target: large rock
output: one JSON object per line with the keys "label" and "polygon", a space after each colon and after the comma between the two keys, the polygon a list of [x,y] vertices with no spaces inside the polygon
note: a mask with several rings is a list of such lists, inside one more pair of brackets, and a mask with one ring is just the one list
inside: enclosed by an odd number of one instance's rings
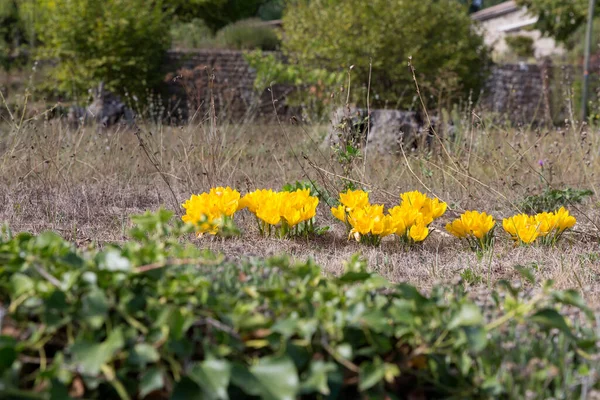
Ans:
{"label": "large rock", "polygon": [[80,125],[86,124],[94,121],[103,127],[109,127],[121,122],[130,125],[134,123],[134,112],[122,101],[120,97],[112,93],[104,88],[104,84],[101,82],[97,89],[94,90],[92,103],[88,107],[73,106],[69,109],[68,118],[69,122],[73,124]]}
{"label": "large rock", "polygon": [[366,109],[341,107],[333,111],[331,118],[331,127],[328,134],[327,139],[330,144],[337,144],[344,135],[350,135],[354,142],[366,145],[369,151],[374,150],[381,153],[399,152],[401,144],[407,149],[416,147],[421,143],[429,144],[431,129],[428,123],[423,121],[416,112],[385,109],[379,109],[371,110],[369,117]]}

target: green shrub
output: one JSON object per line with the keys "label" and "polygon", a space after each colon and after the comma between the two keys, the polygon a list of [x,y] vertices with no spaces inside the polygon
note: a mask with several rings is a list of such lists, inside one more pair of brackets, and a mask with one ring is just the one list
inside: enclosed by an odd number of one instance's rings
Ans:
{"label": "green shrub", "polygon": [[[249,399],[327,398],[332,399],[421,397],[432,398],[524,398],[532,392],[539,398],[581,398],[586,390],[599,387],[595,371],[598,339],[592,327],[593,314],[575,291],[554,291],[547,285],[537,285],[530,270],[522,275],[538,289],[531,297],[505,281],[485,311],[475,304],[460,286],[434,287],[426,296],[408,284],[393,284],[369,270],[357,256],[348,261],[340,277],[328,276],[311,261],[293,264],[286,257],[235,263],[180,240],[193,229],[171,222],[171,212],[135,216],[131,241],[98,249],[79,249],[50,231],[36,236],[24,232],[15,236],[5,229],[0,236],[0,398],[67,399],[71,391],[81,398],[114,399],[170,398]],[[581,310],[581,319],[573,326],[559,313],[564,304]]]}
{"label": "green shrub", "polygon": [[211,30],[206,25],[203,20],[196,18],[188,22],[176,21],[171,25],[171,31],[172,47],[182,49],[210,48],[215,47],[214,36]]}
{"label": "green shrub", "polygon": [[164,9],[160,0],[149,2],[145,0],[36,0],[41,15],[38,23],[37,32],[42,42],[43,55],[58,62],[52,73],[59,83],[59,89],[68,94],[73,95],[79,94],[103,81],[108,89],[121,94],[128,92],[140,96],[161,79],[160,68],[165,52],[170,46],[169,26],[171,16]]}
{"label": "green shrub", "polygon": [[593,196],[593,191],[584,189],[584,190],[570,188],[562,189],[554,189],[547,187],[542,193],[534,195],[527,196],[522,203],[523,210],[527,213],[534,213],[551,212],[555,211],[561,207],[567,207],[571,204],[580,204],[588,197]]}
{"label": "green shrub", "polygon": [[260,20],[256,19],[247,19],[230,24],[216,33],[216,42],[222,47],[239,50],[256,50],[273,51],[278,49],[280,45],[280,40],[274,29],[268,26],[262,25]]}
{"label": "green shrub", "polygon": [[420,84],[426,89],[424,99],[429,99],[427,91],[439,90],[440,85],[445,84],[444,92],[476,96],[485,80],[489,57],[482,38],[475,29],[465,7],[454,0],[425,1],[421,0],[376,0],[367,2],[362,0],[298,0],[289,3],[284,12],[283,21],[285,33],[283,47],[289,58],[312,68],[323,67],[333,71],[346,71],[353,64],[353,88],[357,102],[365,103],[366,95],[363,89],[367,87],[369,72],[369,63],[372,59],[372,88],[371,100],[375,105],[410,106],[416,93],[410,71],[407,64],[411,56]]}
{"label": "green shrub", "polygon": [[532,37],[521,35],[516,35],[512,36],[506,36],[505,40],[507,44],[510,49],[516,56],[521,57],[527,58],[534,57],[534,41]]}

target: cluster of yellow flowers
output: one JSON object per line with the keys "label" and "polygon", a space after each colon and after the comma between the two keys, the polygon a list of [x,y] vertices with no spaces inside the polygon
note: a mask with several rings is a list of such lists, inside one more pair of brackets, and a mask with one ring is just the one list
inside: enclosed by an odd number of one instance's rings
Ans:
{"label": "cluster of yellow flowers", "polygon": [[537,240],[544,244],[551,245],[555,244],[565,230],[572,228],[576,222],[575,217],[571,216],[565,208],[562,207],[555,212],[545,212],[534,215],[520,214],[503,220],[503,227],[506,232],[510,234],[512,239],[518,244],[530,244]]}
{"label": "cluster of yellow flowers", "polygon": [[429,225],[446,212],[447,204],[436,199],[430,199],[424,194],[417,191],[400,194],[401,201],[399,205],[392,208],[384,215],[384,205],[370,205],[367,193],[361,190],[349,191],[340,194],[340,205],[331,209],[332,214],[338,219],[346,223],[349,230],[349,238],[353,237],[358,241],[376,245],[380,243],[381,238],[394,234],[401,238],[405,243],[410,244],[421,242],[429,235]]}
{"label": "cluster of yellow flowers", "polygon": [[246,208],[258,218],[261,235],[271,234],[272,227],[276,227],[282,237],[305,233],[312,229],[317,206],[319,202],[318,198],[310,195],[310,189],[301,189],[291,192],[278,192],[262,189],[251,192],[242,197],[239,192],[228,187],[212,188],[208,193],[191,196],[182,206],[187,211],[181,220],[197,225],[197,230],[199,234],[205,233],[216,234],[226,221],[231,221],[236,211]]}
{"label": "cluster of yellow flowers", "polygon": [[277,192],[261,189],[247,194],[240,200],[240,209],[246,208],[257,217],[261,234],[265,235],[271,233],[271,227],[279,226],[279,230],[280,236],[298,235],[307,232],[312,226],[316,211],[319,201],[317,197],[311,196],[310,189],[301,189],[291,192]]}
{"label": "cluster of yellow flowers", "polygon": [[485,251],[491,247],[493,243],[493,232],[496,222],[492,216],[484,212],[472,211],[467,211],[458,218],[446,225],[446,230],[453,235],[461,239],[465,239],[473,250]]}
{"label": "cluster of yellow flowers", "polygon": [[[315,230],[313,225],[319,200],[310,194],[310,188],[279,192],[263,189],[253,191],[242,197],[238,191],[227,187],[215,187],[208,192],[192,196],[181,206],[187,211],[182,220],[196,225],[198,233],[223,234],[228,226],[233,225],[233,217],[236,211],[246,208],[255,215],[261,235],[271,235],[273,229],[282,237],[307,234]],[[365,243],[376,245],[386,236],[395,235],[408,245],[424,241],[429,235],[431,223],[445,213],[448,204],[437,199],[433,199],[418,191],[407,192],[400,195],[401,203],[384,213],[384,205],[370,203],[368,193],[362,190],[349,190],[339,196],[340,206],[331,208],[332,215],[347,224],[349,238]],[[564,231],[573,227],[577,220],[562,206],[555,212],[545,212],[534,215],[520,214],[503,220],[503,228],[517,244],[530,244],[537,241],[547,245],[555,244]],[[482,251],[489,249],[493,244],[495,219],[484,212],[468,211],[445,226],[450,234],[467,241],[473,250]]]}
{"label": "cluster of yellow flowers", "polygon": [[232,218],[234,214],[238,209],[241,196],[239,192],[228,187],[216,187],[207,192],[197,195],[192,195],[190,199],[186,200],[182,207],[186,210],[186,214],[181,218],[185,222],[197,224],[199,234],[205,233],[216,234],[221,226],[228,218]]}

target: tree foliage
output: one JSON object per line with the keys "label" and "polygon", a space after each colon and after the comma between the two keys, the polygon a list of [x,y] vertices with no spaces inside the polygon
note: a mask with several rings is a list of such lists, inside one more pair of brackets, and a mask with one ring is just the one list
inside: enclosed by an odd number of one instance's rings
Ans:
{"label": "tree foliage", "polygon": [[59,61],[53,72],[59,83],[59,90],[73,94],[88,89],[103,81],[108,89],[120,93],[129,92],[135,94],[141,94],[159,78],[158,72],[165,52],[170,45],[169,29],[171,16],[160,0],[153,1],[141,0],[37,0],[41,16],[37,24],[37,32],[42,42],[42,52],[44,56]]}
{"label": "tree foliage", "polygon": [[[538,16],[538,21],[536,24],[536,28],[546,35],[551,36],[560,41],[565,41],[586,21],[588,8],[588,0],[516,0],[517,4],[521,6],[527,7],[530,14]],[[599,4],[596,10],[600,9]]]}
{"label": "tree foliage", "polygon": [[216,31],[233,22],[257,16],[260,8],[273,0],[168,0],[178,18],[185,21],[195,18],[199,18],[205,21],[206,25],[214,31]]}
{"label": "tree foliage", "polygon": [[334,70],[344,70],[354,64],[353,80],[367,86],[370,59],[372,62],[372,98],[377,102],[406,106],[415,95],[414,84],[407,63],[411,55],[421,84],[435,90],[446,85],[450,91],[466,94],[472,91],[476,95],[485,78],[488,54],[482,38],[475,30],[464,6],[453,0],[428,1],[420,0],[376,0],[368,2],[361,0],[297,0],[288,4],[283,19],[285,31],[284,48],[290,58],[302,64]]}
{"label": "tree foliage", "polygon": [[20,13],[19,3],[15,0],[0,0],[0,67],[8,72],[11,68],[20,63],[20,52],[26,44],[25,29]]}

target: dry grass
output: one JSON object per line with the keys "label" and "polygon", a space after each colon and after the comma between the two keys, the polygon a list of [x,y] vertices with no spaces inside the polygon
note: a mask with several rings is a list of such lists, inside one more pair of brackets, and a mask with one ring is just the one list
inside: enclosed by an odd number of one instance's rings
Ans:
{"label": "dry grass", "polygon": [[[468,268],[476,287],[487,287],[500,279],[516,277],[515,265],[532,268],[541,279],[553,278],[559,287],[580,289],[594,303],[600,290],[600,257],[597,226],[600,222],[596,200],[569,207],[578,219],[577,229],[555,248],[514,248],[498,229],[499,237],[492,255],[481,259],[443,232],[443,224],[463,210],[473,208],[487,211],[499,219],[517,211],[525,195],[541,191],[546,186],[597,189],[600,179],[600,136],[596,132],[582,133],[574,129],[533,130],[525,128],[504,128],[481,122],[472,125],[473,118],[462,118],[456,126],[456,137],[443,141],[447,151],[441,151],[439,143],[430,150],[385,155],[369,153],[366,163],[358,159],[351,178],[372,191],[372,201],[394,205],[400,192],[417,189],[431,192],[449,203],[450,209],[422,248],[405,251],[393,241],[386,240],[380,248],[367,248],[347,240],[344,228],[333,220],[325,206],[321,206],[317,221],[320,226],[331,225],[331,231],[313,240],[258,239],[252,218],[243,212],[235,218],[245,234],[237,239],[201,238],[197,243],[235,258],[286,253],[297,259],[312,257],[329,272],[338,273],[352,253],[360,253],[367,258],[371,267],[394,281],[407,281],[426,289],[436,282],[455,284]],[[311,178],[336,198],[341,186],[339,176],[341,170],[331,149],[322,145],[328,126],[298,126],[287,120],[280,125],[251,124],[237,125],[219,124],[218,129],[209,122],[177,127],[147,124],[136,129],[122,127],[109,130],[70,127],[59,121],[32,120],[21,123],[3,122],[0,127],[0,219],[17,231],[37,232],[51,228],[81,245],[91,242],[117,242],[125,239],[130,215],[163,206],[173,208],[172,189],[179,204],[190,195],[217,185],[229,185],[243,192],[262,187],[280,188],[285,183]],[[148,154],[140,148],[139,136]]]}

